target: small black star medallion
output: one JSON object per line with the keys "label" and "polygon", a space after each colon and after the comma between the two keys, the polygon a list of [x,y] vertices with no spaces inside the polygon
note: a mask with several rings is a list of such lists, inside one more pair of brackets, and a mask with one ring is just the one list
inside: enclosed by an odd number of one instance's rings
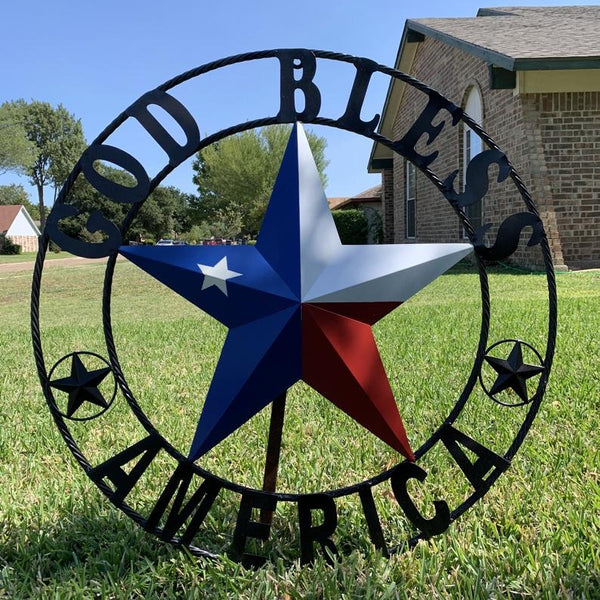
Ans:
{"label": "small black star medallion", "polygon": [[104,409],[108,408],[108,403],[98,388],[100,384],[111,371],[109,367],[102,368],[97,370],[88,371],[77,354],[72,354],[71,375],[68,377],[57,379],[50,382],[50,386],[67,393],[69,397],[66,416],[69,418],[81,407],[84,402],[89,402]]}
{"label": "small black star medallion", "polygon": [[544,366],[532,365],[523,362],[521,342],[516,341],[507,359],[502,359],[488,355],[487,354],[484,358],[498,374],[497,378],[489,392],[490,397],[509,388],[513,390],[521,399],[525,403],[529,402],[526,380],[539,374],[544,371]]}

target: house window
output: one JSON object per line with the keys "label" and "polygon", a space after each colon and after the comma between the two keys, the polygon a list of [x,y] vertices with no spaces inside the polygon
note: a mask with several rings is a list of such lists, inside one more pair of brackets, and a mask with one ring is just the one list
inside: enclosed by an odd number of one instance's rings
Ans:
{"label": "house window", "polygon": [[[466,170],[471,159],[483,151],[482,139],[465,124],[463,130],[462,181],[463,190],[466,184]],[[481,95],[478,88],[475,86],[469,90],[465,106],[465,111],[476,123],[481,125],[483,120],[483,112]],[[465,208],[465,214],[475,229],[482,225],[483,202],[479,201]],[[463,238],[467,237],[466,233],[463,229]]]}
{"label": "house window", "polygon": [[405,237],[409,239],[414,239],[416,236],[416,169],[415,165],[408,161],[405,162],[405,182],[406,186],[405,193]]}

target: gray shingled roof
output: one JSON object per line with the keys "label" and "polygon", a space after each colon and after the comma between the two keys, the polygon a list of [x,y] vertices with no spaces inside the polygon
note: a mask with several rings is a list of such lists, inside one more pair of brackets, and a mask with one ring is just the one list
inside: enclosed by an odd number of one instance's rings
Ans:
{"label": "gray shingled roof", "polygon": [[520,61],[526,69],[526,61],[552,59],[566,60],[600,58],[600,6],[557,6],[553,7],[505,7],[481,9],[475,18],[445,18],[415,19],[407,21],[408,28],[445,42],[485,58],[504,68],[514,68]]}

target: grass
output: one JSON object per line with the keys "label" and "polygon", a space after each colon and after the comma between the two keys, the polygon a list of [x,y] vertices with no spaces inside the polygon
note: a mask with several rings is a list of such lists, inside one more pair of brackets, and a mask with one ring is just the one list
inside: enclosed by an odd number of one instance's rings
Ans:
{"label": "grass", "polygon": [[[13,255],[4,255],[0,254],[0,264],[9,264],[23,262],[31,262],[35,261],[37,253],[35,252],[24,252],[24,253]],[[48,252],[46,256],[46,260],[52,260],[66,258],[73,258],[72,253],[62,251],[60,252]]]}
{"label": "grass", "polygon": [[[346,556],[330,567],[319,556],[313,567],[300,567],[296,516],[292,506],[278,505],[270,541],[259,550],[271,558],[264,568],[251,572],[224,556],[217,561],[199,560],[153,538],[108,503],[73,460],[47,411],[35,373],[29,336],[29,277],[22,272],[3,274],[0,289],[2,367],[0,377],[0,597],[21,598],[432,598],[600,598],[600,479],[599,388],[600,272],[559,275],[560,321],[557,352],[549,390],[529,436],[511,466],[481,502],[455,522],[446,533],[388,561],[371,547],[356,500],[339,501],[336,542]],[[126,262],[117,266],[112,304],[115,337],[124,373],[147,414],[173,444],[186,450],[226,331]],[[477,334],[464,324],[476,321],[480,308],[476,275],[460,271],[443,276],[376,326],[375,332],[413,447],[424,441],[455,401],[472,361]],[[284,491],[316,491],[358,481],[395,462],[393,453],[305,386],[296,385],[288,397],[279,486]],[[49,367],[67,352],[85,349],[105,354],[100,326],[100,292],[104,268],[100,263],[57,268],[44,272],[41,313],[44,350]],[[543,348],[546,309],[544,276],[506,272],[492,273],[492,340],[517,336]],[[269,412],[263,411],[207,456],[204,463],[216,474],[259,487]],[[73,423],[71,430],[94,465],[144,435],[121,397],[100,422]],[[506,449],[524,416],[524,408],[499,408],[476,390],[458,426],[500,453]],[[426,456],[427,481],[408,488],[416,503],[428,516],[432,498],[443,498],[454,508],[469,492],[463,477],[442,450],[434,449]],[[240,500],[224,493],[213,506],[201,533],[205,545],[219,553],[228,550]],[[382,486],[375,498],[388,542],[397,543],[412,532],[389,490]],[[150,507],[169,468],[159,460],[145,473],[145,484],[132,492],[131,503],[143,511]]]}

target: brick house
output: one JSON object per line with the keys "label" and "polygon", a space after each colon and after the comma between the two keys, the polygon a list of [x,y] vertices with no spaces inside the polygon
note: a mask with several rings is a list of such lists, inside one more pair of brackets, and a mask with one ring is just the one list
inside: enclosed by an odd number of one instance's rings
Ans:
{"label": "brick house", "polygon": [[[394,67],[431,86],[468,113],[494,139],[523,178],[544,221],[555,265],[559,268],[600,267],[600,6],[572,6],[568,7],[517,7],[479,9],[476,17],[407,20]],[[426,177],[410,163],[381,144],[374,144],[369,162],[369,172],[382,172],[385,242],[459,241],[466,236],[457,216]],[[455,127],[448,118],[441,133],[429,147],[421,140],[421,147],[440,152],[431,167],[443,178],[457,170],[456,189],[463,189],[468,161],[485,148],[479,137],[462,122]],[[422,112],[426,102],[422,93],[398,80],[391,81],[378,131],[392,140],[400,139]],[[497,166],[489,169],[490,187],[482,201],[466,209],[472,224],[498,223],[509,214],[526,209],[514,187],[496,183]],[[542,254],[522,243],[513,259],[523,265],[540,266]]]}
{"label": "brick house", "polygon": [[38,239],[40,232],[38,228],[23,205],[0,205],[0,234],[4,234],[8,238],[14,243],[20,245],[23,252],[37,252],[38,248]]}

